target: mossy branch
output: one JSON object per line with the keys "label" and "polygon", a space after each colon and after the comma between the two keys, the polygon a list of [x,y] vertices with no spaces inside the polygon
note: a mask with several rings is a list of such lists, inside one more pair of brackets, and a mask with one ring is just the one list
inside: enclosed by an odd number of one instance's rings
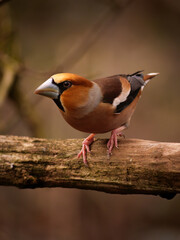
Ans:
{"label": "mossy branch", "polygon": [[113,154],[108,160],[107,155],[106,144],[107,140],[96,140],[92,145],[92,150],[88,157],[89,167],[85,166],[82,159],[77,159],[77,154],[81,147],[82,139],[57,140],[53,140],[13,136],[0,136],[0,185],[15,186],[22,188],[55,187],[64,187],[103,191],[108,193],[131,194],[147,194],[158,195],[170,199],[176,194],[180,192],[180,143],[169,143],[135,139],[119,140],[119,148],[113,150]]}

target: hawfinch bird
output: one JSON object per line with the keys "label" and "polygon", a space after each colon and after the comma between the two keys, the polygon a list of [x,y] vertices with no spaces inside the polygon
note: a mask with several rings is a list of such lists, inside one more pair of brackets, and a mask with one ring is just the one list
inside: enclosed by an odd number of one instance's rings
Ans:
{"label": "hawfinch bird", "polygon": [[117,136],[123,136],[122,131],[128,126],[144,87],[149,80],[159,74],[157,73],[150,73],[146,75],[142,75],[142,71],[131,74],[120,74],[91,81],[87,80],[87,79],[72,73],[64,73],[56,74],[52,76],[35,90],[35,93],[51,98],[57,106],[63,117],[70,125],[76,129],[84,132],[91,133],[82,143],[82,149],[78,155],[78,159],[82,154],[84,163],[87,165],[87,161],[86,152],[90,152],[89,146],[94,140],[95,133],[105,133],[111,131],[111,136],[107,144],[108,153],[110,155],[114,146],[118,148],[117,140]]}

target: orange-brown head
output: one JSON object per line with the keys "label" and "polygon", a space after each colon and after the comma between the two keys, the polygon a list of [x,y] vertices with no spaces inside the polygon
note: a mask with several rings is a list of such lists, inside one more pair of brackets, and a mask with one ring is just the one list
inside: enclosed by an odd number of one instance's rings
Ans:
{"label": "orange-brown head", "polygon": [[63,113],[64,112],[77,113],[77,110],[81,111],[82,114],[88,111],[87,107],[90,105],[90,98],[94,97],[94,92],[96,91],[92,91],[94,88],[94,83],[78,75],[70,73],[59,73],[61,74],[56,74],[52,76],[35,90],[35,93],[38,94],[52,98],[57,105]]}

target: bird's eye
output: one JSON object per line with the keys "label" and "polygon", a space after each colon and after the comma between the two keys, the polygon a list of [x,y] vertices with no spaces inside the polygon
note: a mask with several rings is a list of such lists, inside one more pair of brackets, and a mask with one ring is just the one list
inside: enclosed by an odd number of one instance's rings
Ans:
{"label": "bird's eye", "polygon": [[66,82],[63,82],[63,87],[68,88],[72,85],[72,83],[68,81],[64,81]]}

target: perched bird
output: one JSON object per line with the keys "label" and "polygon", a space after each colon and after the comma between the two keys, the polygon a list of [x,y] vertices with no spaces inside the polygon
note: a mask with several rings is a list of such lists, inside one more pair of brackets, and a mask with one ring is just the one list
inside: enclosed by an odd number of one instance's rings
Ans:
{"label": "perched bird", "polygon": [[117,136],[122,136],[122,131],[127,128],[143,89],[149,79],[155,77],[159,73],[150,73],[146,75],[142,75],[142,71],[139,71],[132,74],[120,74],[91,81],[87,80],[87,79],[72,73],[64,73],[56,74],[52,76],[35,90],[35,93],[51,98],[55,102],[64,118],[70,125],[76,129],[84,132],[91,133],[82,143],[82,148],[78,156],[79,158],[82,154],[84,163],[87,164],[86,152],[90,152],[89,146],[94,140],[95,133],[105,133],[111,131],[111,136],[107,144],[108,153],[111,154],[113,147],[118,147],[117,140]]}

